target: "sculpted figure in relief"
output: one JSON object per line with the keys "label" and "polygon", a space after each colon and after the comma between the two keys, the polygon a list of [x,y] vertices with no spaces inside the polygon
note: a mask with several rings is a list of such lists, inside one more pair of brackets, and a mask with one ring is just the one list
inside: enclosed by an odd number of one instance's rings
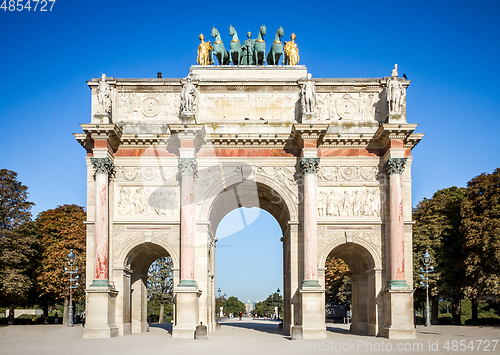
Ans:
{"label": "sculpted figure in relief", "polygon": [[398,79],[397,63],[391,73],[391,78],[389,78],[387,82],[386,95],[389,111],[390,114],[396,114],[402,112],[402,108],[403,100],[405,92],[404,87]]}
{"label": "sculpted figure in relief", "polygon": [[305,113],[312,113],[315,111],[316,105],[316,95],[315,84],[311,79],[312,75],[308,72],[307,78],[308,78],[307,82],[303,85],[302,90],[302,95],[304,102]]}
{"label": "sculpted figure in relief", "polygon": [[213,63],[211,62],[213,46],[211,45],[211,41],[205,42],[204,39],[204,35],[200,34],[199,38],[201,42],[198,47],[197,56],[197,63],[200,65],[210,65]]}
{"label": "sculpted figure in relief", "polygon": [[320,191],[318,198],[318,215],[321,217],[360,217],[365,216],[380,217],[380,192],[378,188],[362,188],[355,190],[351,190],[334,188],[329,191]]}
{"label": "sculpted figure in relief", "polygon": [[196,96],[196,89],[194,85],[192,83],[190,78],[188,76],[186,84],[184,84],[181,96],[181,112],[186,113],[194,113],[194,103]]}
{"label": "sculpted figure in relief", "polygon": [[111,111],[111,89],[109,85],[106,81],[106,75],[104,74],[103,73],[97,89],[97,97],[99,105],[98,112],[98,113],[103,114],[109,114]]}

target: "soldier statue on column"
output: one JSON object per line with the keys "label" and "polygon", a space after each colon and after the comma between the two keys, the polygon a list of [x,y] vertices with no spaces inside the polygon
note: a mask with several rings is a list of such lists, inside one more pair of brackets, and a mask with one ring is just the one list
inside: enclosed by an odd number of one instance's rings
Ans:
{"label": "soldier statue on column", "polygon": [[395,66],[391,73],[391,78],[389,78],[387,82],[386,93],[386,97],[388,105],[389,110],[389,114],[402,114],[402,106],[405,93],[405,89],[398,79],[397,63]]}

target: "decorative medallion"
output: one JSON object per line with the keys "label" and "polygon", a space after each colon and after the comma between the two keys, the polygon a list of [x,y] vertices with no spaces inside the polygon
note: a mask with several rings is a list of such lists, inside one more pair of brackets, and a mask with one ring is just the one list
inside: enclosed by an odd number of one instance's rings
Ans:
{"label": "decorative medallion", "polygon": [[348,94],[344,96],[344,98],[340,101],[339,101],[337,109],[339,115],[342,119],[349,120],[353,119],[357,117],[358,110],[356,105],[349,94]]}
{"label": "decorative medallion", "polygon": [[145,117],[153,117],[159,114],[160,106],[158,102],[155,98],[148,98],[143,101],[143,102],[141,106],[141,110]]}

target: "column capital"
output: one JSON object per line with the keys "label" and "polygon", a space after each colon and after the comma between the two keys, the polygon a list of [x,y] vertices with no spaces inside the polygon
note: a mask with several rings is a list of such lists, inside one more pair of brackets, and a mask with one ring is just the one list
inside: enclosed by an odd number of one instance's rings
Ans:
{"label": "column capital", "polygon": [[114,164],[112,160],[107,157],[105,158],[90,158],[94,168],[96,174],[105,174],[109,175],[113,172],[114,168]]}
{"label": "column capital", "polygon": [[316,174],[319,169],[319,166],[320,158],[316,157],[302,157],[300,161],[300,169],[302,173],[302,174],[306,175],[307,174]]}
{"label": "column capital", "polygon": [[402,158],[389,158],[386,162],[384,166],[384,170],[387,175],[397,174],[401,175],[404,171],[405,166],[407,159],[406,157]]}
{"label": "column capital", "polygon": [[191,175],[195,177],[197,176],[198,170],[198,166],[196,158],[178,158],[178,168],[181,175]]}

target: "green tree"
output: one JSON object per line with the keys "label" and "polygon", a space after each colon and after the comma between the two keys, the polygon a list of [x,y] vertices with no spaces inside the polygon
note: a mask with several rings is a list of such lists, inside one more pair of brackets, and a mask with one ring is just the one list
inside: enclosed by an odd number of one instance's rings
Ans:
{"label": "green tree", "polygon": [[152,263],[149,268],[148,273],[147,287],[148,291],[148,300],[157,301],[160,303],[160,308],[159,323],[163,323],[165,307],[169,305],[173,302],[173,263],[171,257],[163,257],[159,258]]}
{"label": "green tree", "polygon": [[325,294],[326,303],[346,304],[351,302],[351,273],[349,267],[342,259],[334,257],[328,257],[325,265],[326,269],[325,274],[326,287]]}
{"label": "green tree", "polygon": [[283,316],[283,300],[281,296],[277,293],[272,293],[274,294],[269,295],[267,299],[264,301],[256,303],[255,308],[253,312],[259,316],[263,316],[270,317],[275,314],[275,307],[279,307],[279,315],[281,319]]}
{"label": "green tree", "polygon": [[67,256],[72,249],[76,257],[74,267],[78,268],[79,286],[73,290],[73,300],[78,300],[84,297],[85,282],[86,238],[86,229],[84,224],[86,213],[83,207],[75,205],[65,205],[39,213],[36,221],[39,232],[40,248],[41,252],[37,268],[37,275],[36,279],[39,295],[39,300],[44,310],[44,318],[48,317],[48,306],[64,301],[63,323],[67,324],[69,300],[69,274],[64,271],[68,267]]}
{"label": "green tree", "polygon": [[27,300],[27,296],[32,285],[30,274],[30,268],[36,248],[36,236],[32,234],[33,226],[30,222],[31,216],[31,209],[34,203],[27,201],[27,187],[17,180],[17,173],[6,169],[0,169],[0,296],[1,302],[9,307],[9,325],[14,323],[14,310],[15,306]]}
{"label": "green tree", "polygon": [[246,308],[244,303],[240,301],[237,297],[233,296],[230,296],[227,300],[225,305],[226,307],[226,312],[227,314],[231,313],[235,316],[239,315],[240,311],[243,315],[246,311]]}
{"label": "green tree", "polygon": [[462,219],[461,229],[465,237],[464,250],[466,270],[466,275],[468,282],[465,293],[472,303],[472,323],[477,325],[477,306],[479,298],[500,299],[500,167],[491,174],[484,173],[469,181],[466,190],[466,198],[463,202],[461,211]]}
{"label": "green tree", "polygon": [[439,296],[451,301],[454,324],[460,324],[460,300],[464,297],[465,277],[465,269],[463,247],[463,235],[460,230],[461,218],[460,211],[462,202],[465,197],[465,189],[454,187],[437,191],[431,199],[424,198],[413,210],[413,218],[415,222],[413,229],[413,242],[415,302],[421,306],[425,301],[425,289],[420,286],[420,278],[423,255],[427,249],[432,258],[432,264],[436,271],[429,274],[429,292],[432,303],[433,322],[437,322]]}

